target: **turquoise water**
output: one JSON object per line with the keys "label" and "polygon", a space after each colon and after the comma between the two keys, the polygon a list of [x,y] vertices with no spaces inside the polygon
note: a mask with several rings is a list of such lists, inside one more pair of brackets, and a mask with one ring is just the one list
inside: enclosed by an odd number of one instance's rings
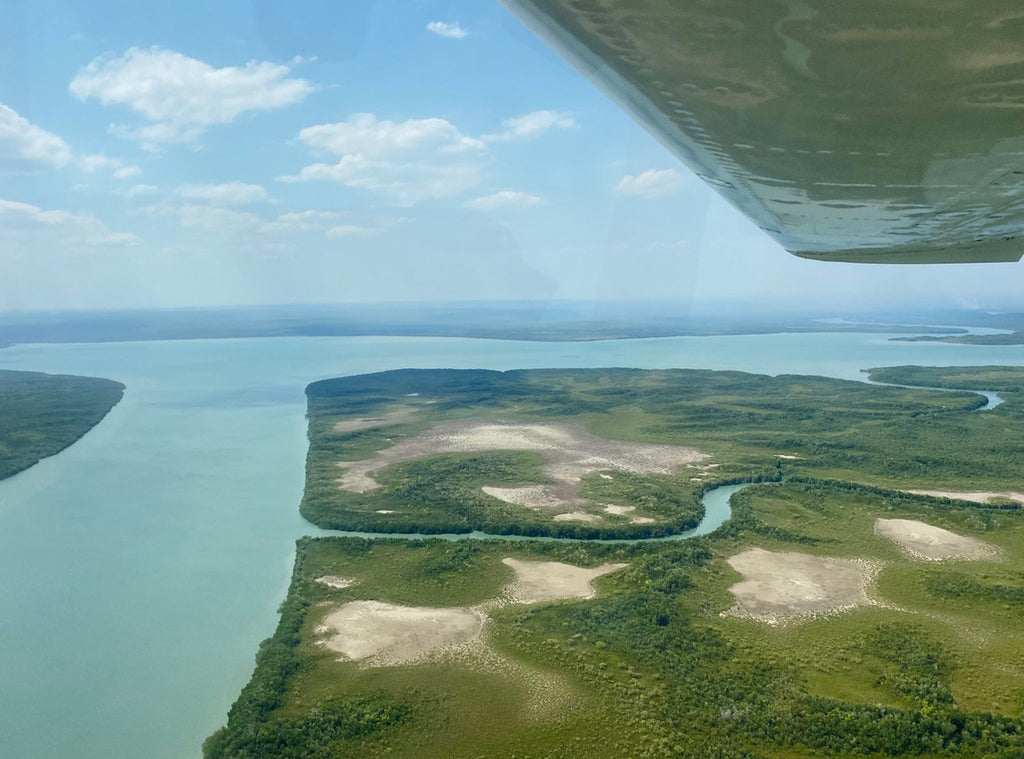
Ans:
{"label": "turquoise water", "polygon": [[307,338],[18,346],[0,351],[0,367],[112,377],[128,385],[125,398],[98,427],[70,449],[0,484],[0,753],[8,759],[197,759],[202,739],[224,722],[227,708],[249,676],[257,643],[271,632],[287,585],[295,538],[313,532],[298,515],[305,452],[304,385],[324,377],[402,367],[497,368],[612,366],[732,369],[771,373],[808,373],[858,379],[864,367],[910,363],[938,365],[1024,364],[1024,347],[894,343],[877,334],[810,334],[678,338],[584,343],[545,343],[423,338]]}

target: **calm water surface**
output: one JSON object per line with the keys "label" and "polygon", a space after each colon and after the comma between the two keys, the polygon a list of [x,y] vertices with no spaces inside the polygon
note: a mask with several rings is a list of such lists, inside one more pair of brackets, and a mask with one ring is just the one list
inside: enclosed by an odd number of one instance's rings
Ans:
{"label": "calm water surface", "polygon": [[319,378],[395,368],[508,368],[613,366],[736,369],[774,374],[804,372],[859,380],[865,367],[911,363],[931,365],[1024,364],[1024,346],[976,346],[889,342],[879,334],[811,334],[676,338],[585,343],[543,343],[427,338],[305,338],[18,346],[0,351],[0,368],[105,376],[127,384],[126,397],[98,427],[70,449],[0,484],[0,752],[11,759],[198,759],[202,739],[223,723],[227,709],[250,674],[257,643],[272,632],[289,577],[295,538],[316,532],[298,516],[305,452],[304,385]]}

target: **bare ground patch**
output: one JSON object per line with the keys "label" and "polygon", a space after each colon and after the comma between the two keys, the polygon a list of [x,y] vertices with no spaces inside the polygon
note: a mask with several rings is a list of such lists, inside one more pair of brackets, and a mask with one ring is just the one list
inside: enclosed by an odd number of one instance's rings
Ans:
{"label": "bare ground patch", "polygon": [[502,560],[504,564],[512,568],[516,574],[516,580],[507,588],[506,593],[512,602],[527,604],[560,599],[585,599],[593,597],[596,592],[592,583],[599,577],[627,566],[626,564],[609,563],[593,568],[579,567],[559,562],[527,561],[509,557]]}
{"label": "bare ground patch", "polygon": [[335,423],[332,431],[342,433],[359,431],[389,425],[402,423],[409,420],[417,411],[417,407],[409,405],[401,405],[392,408],[382,415],[371,417],[364,417],[352,419],[344,419]]}
{"label": "bare ground patch", "polygon": [[452,608],[405,607],[378,601],[352,601],[341,606],[326,616],[317,632],[325,635],[322,645],[345,656],[348,660],[361,661],[378,665],[396,665],[413,663],[435,653],[468,645],[480,635],[486,617],[479,609]]}
{"label": "bare ground patch", "polygon": [[876,566],[867,561],[820,557],[801,553],[777,553],[758,548],[751,548],[728,559],[730,566],[745,578],[728,589],[737,600],[725,614],[753,619],[774,625],[796,618],[831,614],[858,606],[873,605],[874,601],[867,596],[866,589],[877,570]]}
{"label": "bare ground patch", "polygon": [[[380,452],[370,459],[337,462],[345,471],[337,480],[339,488],[351,492],[366,492],[380,487],[374,474],[392,464],[441,453],[508,450],[540,452],[547,461],[542,470],[554,483],[519,487],[484,486],[483,492],[508,503],[538,510],[576,510],[557,515],[559,521],[600,521],[600,516],[582,511],[590,502],[578,496],[582,478],[588,474],[614,470],[640,474],[668,474],[685,465],[697,465],[708,457],[693,447],[620,442],[601,438],[570,426],[553,424],[512,424],[496,422],[462,422],[443,424],[404,440]],[[702,465],[705,470],[715,465]]]}
{"label": "bare ground patch", "polygon": [[326,586],[338,589],[343,589],[354,585],[357,581],[352,578],[348,578],[331,575],[325,575],[320,577],[315,578],[315,581]]}
{"label": "bare ground patch", "polygon": [[560,522],[567,522],[571,521],[589,523],[593,523],[602,521],[600,516],[581,511],[575,511],[557,514],[553,517],[553,521]]}
{"label": "bare ground patch", "polygon": [[482,486],[484,493],[504,502],[536,510],[558,510],[572,505],[585,503],[584,499],[575,499],[571,497],[566,497],[550,486],[542,485],[530,485],[532,486],[510,487]]}
{"label": "bare ground patch", "polygon": [[875,523],[874,532],[897,543],[909,554],[917,558],[933,561],[952,559],[981,560],[997,558],[1000,552],[995,547],[974,538],[960,535],[944,529],[915,520],[878,518]]}
{"label": "bare ground patch", "polygon": [[921,495],[962,500],[986,505],[995,499],[1004,498],[1024,504],[1024,492],[1014,491],[956,491],[913,489],[905,492]]}
{"label": "bare ground patch", "polygon": [[[489,620],[489,610],[508,604],[529,604],[562,599],[587,599],[596,595],[592,580],[628,565],[610,563],[594,568],[584,568],[558,562],[526,561],[508,557],[502,561],[516,572],[516,580],[507,586],[502,596],[472,607],[458,608],[409,607],[373,600],[352,601],[339,606],[325,616],[315,630],[319,644],[351,661],[361,662],[367,666],[392,666],[416,663],[441,656],[487,663],[487,668],[524,670],[523,666],[495,653],[482,635]],[[326,575],[315,580],[336,587],[348,587],[354,580]],[[557,679],[544,682],[544,688],[554,693],[563,689],[564,684]]]}

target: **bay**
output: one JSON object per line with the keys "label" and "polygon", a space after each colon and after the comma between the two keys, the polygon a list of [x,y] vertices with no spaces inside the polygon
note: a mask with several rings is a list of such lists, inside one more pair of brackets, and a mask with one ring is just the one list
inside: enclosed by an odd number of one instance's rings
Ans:
{"label": "bay", "polygon": [[890,342],[881,334],[817,333],[671,338],[575,343],[547,343],[435,338],[295,338],[84,344],[28,344],[0,350],[0,368],[109,377],[127,384],[125,398],[101,424],[68,450],[0,484],[0,729],[5,757],[197,759],[202,739],[223,723],[227,709],[249,676],[258,642],[272,632],[288,582],[295,538],[319,532],[298,517],[306,447],[304,385],[321,378],[404,367],[439,368],[624,367],[733,369],[772,374],[793,373],[863,379],[863,368],[897,364],[947,365],[1024,364],[1024,347]]}

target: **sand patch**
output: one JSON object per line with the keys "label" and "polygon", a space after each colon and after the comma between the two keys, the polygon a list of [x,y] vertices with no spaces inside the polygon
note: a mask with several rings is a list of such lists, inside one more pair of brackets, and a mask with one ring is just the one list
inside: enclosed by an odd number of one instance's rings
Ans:
{"label": "sand patch", "polygon": [[903,519],[879,519],[875,521],[874,532],[895,542],[914,557],[931,561],[939,561],[949,559],[983,560],[996,558],[999,552],[996,548],[977,539],[959,535],[950,531],[919,521]]}
{"label": "sand patch", "polygon": [[558,514],[553,517],[553,521],[559,522],[574,521],[590,523],[601,521],[601,517],[597,515],[579,511],[571,512]]}
{"label": "sand patch", "polygon": [[377,665],[394,665],[411,663],[443,650],[466,646],[479,636],[486,616],[477,609],[448,608],[405,607],[377,601],[354,601],[345,604],[325,617],[320,630],[328,635],[322,641],[322,645],[345,656],[348,660],[361,661]]}
{"label": "sand patch", "polygon": [[655,518],[647,517],[635,517],[630,520],[631,524],[643,525],[644,524],[652,524],[656,522]]}
{"label": "sand patch", "polygon": [[909,493],[961,500],[988,505],[993,499],[1000,498],[1010,499],[1024,505],[1024,492],[1014,491],[954,491],[932,490],[915,489],[904,491]]}
{"label": "sand patch", "polygon": [[394,424],[403,423],[413,416],[418,409],[414,406],[401,405],[392,408],[382,415],[371,417],[366,417],[351,419],[344,419],[336,422],[332,429],[336,432],[343,433],[359,431]]}
{"label": "sand patch", "polygon": [[[315,630],[319,644],[340,654],[348,660],[361,662],[366,666],[392,666],[416,663],[436,656],[486,658],[493,664],[500,662],[502,668],[510,666],[509,661],[493,652],[482,634],[492,609],[509,604],[528,604],[561,599],[588,599],[596,594],[592,581],[628,565],[610,563],[594,568],[584,568],[558,562],[525,561],[507,557],[502,562],[516,571],[516,579],[506,587],[503,596],[469,608],[408,607],[374,600],[362,600],[345,603],[326,615]],[[336,587],[349,587],[355,580],[333,576],[323,576],[315,580]],[[563,687],[560,680],[544,687]]]}
{"label": "sand patch", "polygon": [[349,587],[355,584],[356,580],[352,578],[348,578],[330,575],[327,575],[315,578],[315,582],[337,589],[341,589]]}
{"label": "sand patch", "polygon": [[593,568],[583,568],[559,562],[529,561],[507,557],[501,561],[516,572],[516,580],[506,588],[506,593],[511,602],[527,604],[562,599],[583,599],[592,598],[596,592],[592,583],[599,577],[627,566],[620,563],[609,563]]}
{"label": "sand patch", "polygon": [[635,511],[635,507],[631,506],[612,505],[608,505],[603,509],[606,513],[614,515],[625,515]]}
{"label": "sand patch", "polygon": [[346,471],[336,480],[341,489],[351,492],[366,492],[379,487],[374,475],[378,471],[396,463],[442,453],[508,450],[513,451],[538,451],[547,461],[542,470],[554,484],[514,488],[489,486],[484,489],[487,494],[513,504],[539,509],[571,507],[585,503],[578,498],[582,477],[595,472],[615,470],[639,474],[651,473],[670,474],[680,466],[696,464],[706,459],[706,455],[691,447],[620,442],[598,437],[569,426],[553,424],[509,424],[494,422],[461,422],[443,424],[401,441],[366,460],[337,462]]}
{"label": "sand patch", "polygon": [[774,625],[793,618],[831,614],[858,606],[875,604],[866,594],[866,588],[873,576],[876,567],[864,561],[820,557],[801,553],[778,553],[753,547],[728,559],[730,566],[745,578],[728,589],[737,601],[725,614],[754,619]]}
{"label": "sand patch", "polygon": [[504,502],[536,510],[549,510],[566,508],[569,500],[561,496],[550,487],[542,485],[532,485],[534,486],[511,487],[507,488],[503,487],[482,486],[483,492]]}

